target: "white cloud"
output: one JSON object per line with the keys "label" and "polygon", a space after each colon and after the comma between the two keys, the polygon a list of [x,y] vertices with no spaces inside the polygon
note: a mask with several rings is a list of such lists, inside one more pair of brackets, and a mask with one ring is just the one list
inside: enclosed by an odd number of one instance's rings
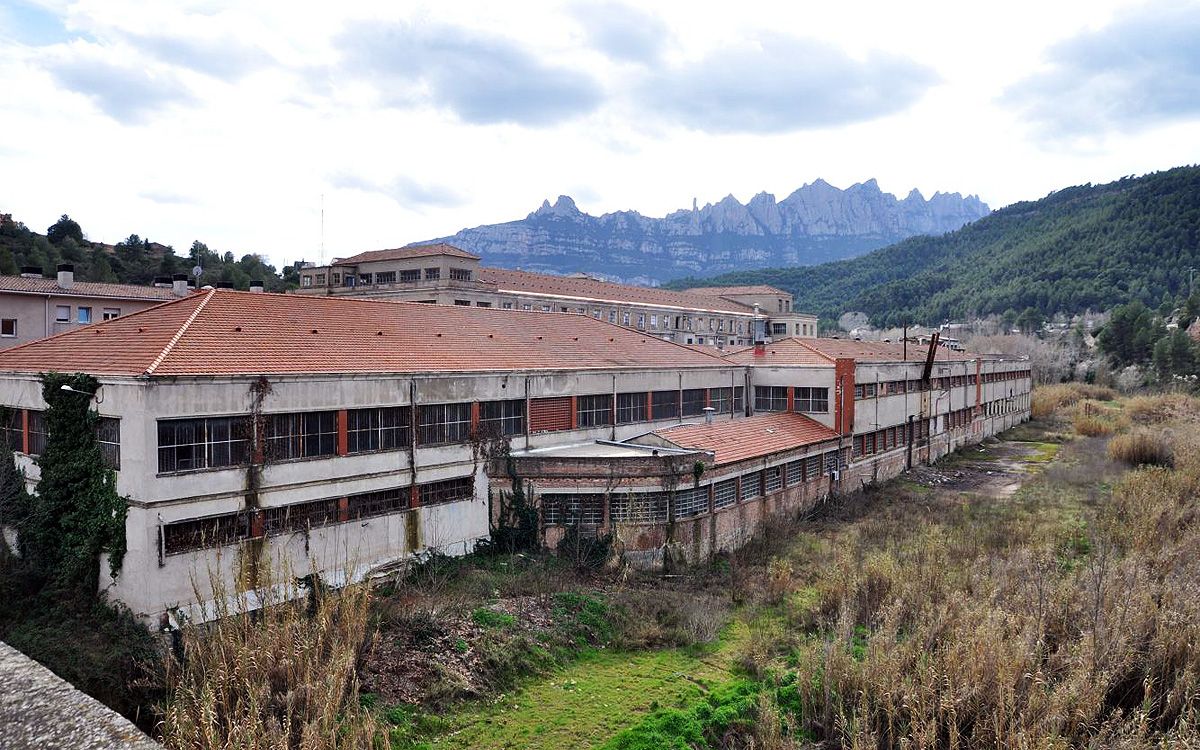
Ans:
{"label": "white cloud", "polygon": [[[1109,117],[1098,146],[1088,154],[1046,149],[1043,136],[1027,130],[1031,120],[1062,129],[1040,110],[1001,94],[1055,66],[1088,71],[1069,40],[1090,37],[1132,42],[1123,0],[1051,3],[1017,0],[1003,7],[955,3],[784,4],[762,0],[656,3],[651,14],[630,3],[578,0],[538,3],[387,3],[255,4],[208,0],[148,4],[130,0],[62,0],[4,20],[24,25],[0,43],[0,133],[0,208],[34,227],[45,227],[66,211],[95,239],[114,241],[135,232],[184,249],[197,238],[220,250],[264,252],[277,264],[321,253],[321,199],[324,194],[326,257],[451,234],[462,227],[521,218],[547,198],[570,192],[591,213],[633,208],[652,216],[733,193],[744,201],[762,189],[782,196],[818,176],[842,186],[876,177],[884,190],[977,193],[995,207],[1069,185],[1200,161],[1200,116],[1185,102],[1134,124]],[[1084,110],[1065,84],[1045,90],[1071,104],[1065,115]],[[1106,92],[1118,106],[1147,88],[1139,84]],[[1196,20],[1195,6],[1175,6],[1186,24]]]}

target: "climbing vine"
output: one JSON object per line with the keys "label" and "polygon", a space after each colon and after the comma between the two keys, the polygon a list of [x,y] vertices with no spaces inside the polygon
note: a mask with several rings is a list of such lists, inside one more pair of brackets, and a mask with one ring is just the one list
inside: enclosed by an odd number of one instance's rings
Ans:
{"label": "climbing vine", "polygon": [[47,405],[44,417],[47,434],[44,452],[36,459],[41,473],[36,495],[29,500],[29,512],[17,520],[21,551],[35,571],[63,586],[94,592],[99,586],[99,554],[108,553],[110,575],[115,578],[121,567],[126,549],[125,523],[127,514],[127,500],[117,494],[114,473],[105,465],[96,434],[98,415],[91,407],[92,398],[101,384],[87,374],[46,373],[41,376],[43,399]]}
{"label": "climbing vine", "polygon": [[[14,453],[6,444],[0,451],[0,525],[16,529],[29,514],[31,499],[27,490],[25,473],[17,467]],[[8,424],[11,410],[0,406],[0,424]],[[9,553],[6,540],[0,537],[0,556]]]}

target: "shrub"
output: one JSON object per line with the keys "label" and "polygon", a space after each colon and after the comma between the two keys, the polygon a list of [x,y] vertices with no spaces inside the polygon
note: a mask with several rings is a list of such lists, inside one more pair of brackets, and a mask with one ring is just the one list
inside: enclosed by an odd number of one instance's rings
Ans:
{"label": "shrub", "polygon": [[1137,396],[1128,400],[1125,410],[1135,423],[1152,424],[1165,422],[1178,417],[1200,413],[1200,401],[1193,397],[1176,393],[1147,396]]}
{"label": "shrub", "polygon": [[1123,462],[1134,467],[1147,465],[1170,467],[1174,465],[1174,456],[1172,446],[1163,434],[1146,430],[1138,430],[1130,433],[1113,437],[1108,443],[1107,450],[1110,459]]}
{"label": "shrub", "polygon": [[1088,384],[1072,382],[1034,388],[1031,400],[1031,414],[1034,419],[1043,419],[1049,417],[1060,408],[1072,405],[1082,400],[1110,401],[1116,398],[1116,393],[1110,388]]}

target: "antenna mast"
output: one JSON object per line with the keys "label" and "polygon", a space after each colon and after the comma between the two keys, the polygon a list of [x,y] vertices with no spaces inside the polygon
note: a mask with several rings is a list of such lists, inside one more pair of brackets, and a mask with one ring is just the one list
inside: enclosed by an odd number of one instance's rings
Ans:
{"label": "antenna mast", "polygon": [[325,228],[324,199],[324,195],[322,192],[320,199],[320,264],[324,266],[325,248],[325,238],[324,236]]}

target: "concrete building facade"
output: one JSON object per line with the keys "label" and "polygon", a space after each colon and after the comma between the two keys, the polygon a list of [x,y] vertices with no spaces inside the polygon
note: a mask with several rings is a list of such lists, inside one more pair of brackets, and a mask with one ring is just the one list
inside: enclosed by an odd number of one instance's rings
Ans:
{"label": "concrete building facade", "polygon": [[827,495],[895,474],[1028,417],[1029,363],[938,351],[927,381],[922,353],[900,353],[898,345],[793,338],[716,355],[586,316],[230,291],[216,289],[0,353],[0,406],[5,407],[4,435],[33,487],[39,477],[36,458],[46,440],[38,372],[88,372],[103,383],[94,404],[102,418],[101,445],[129,502],[123,574],[105,584],[111,594],[148,619],[177,606],[200,618],[207,612],[192,591],[209,591],[208,579],[245,580],[264,564],[315,570],[331,582],[372,574],[432,549],[461,554],[489,535],[496,492],[510,487],[514,472],[539,510],[544,543],[553,548],[570,525],[594,534],[614,533],[619,554],[636,566],[697,559],[745,542],[765,515],[807,507]]}
{"label": "concrete building facade", "polygon": [[791,294],[771,287],[707,288],[677,291],[612,283],[580,275],[561,276],[479,266],[479,257],[450,245],[440,244],[367,252],[323,266],[302,268],[299,294],[398,300],[434,304],[584,315],[678,343],[726,348],[753,343],[756,322],[764,324],[767,334],[780,338],[791,336],[816,338],[817,317],[793,311]]}
{"label": "concrete building facade", "polygon": [[181,294],[177,286],[170,283],[154,286],[145,286],[75,281],[73,267],[67,263],[58,267],[57,277],[53,279],[44,278],[39,268],[24,268],[20,276],[0,276],[0,349],[7,348],[142,310],[189,293],[185,276]]}

